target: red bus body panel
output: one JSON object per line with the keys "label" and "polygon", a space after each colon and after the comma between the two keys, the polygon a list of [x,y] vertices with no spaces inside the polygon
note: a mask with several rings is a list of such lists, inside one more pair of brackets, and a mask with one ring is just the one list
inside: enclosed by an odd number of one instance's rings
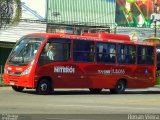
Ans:
{"label": "red bus body panel", "polygon": [[[113,88],[116,84],[116,82],[120,79],[126,79],[128,84],[128,88],[141,88],[150,87],[155,85],[154,71],[152,67],[148,67],[148,70],[149,74],[145,75],[146,74],[142,71],[145,71],[146,67],[141,66],[139,67],[132,65],[128,66],[122,65],[121,66],[117,65],[110,65],[98,64],[100,65],[85,63],[75,63],[69,62],[71,63],[59,63],[49,64],[42,67],[38,67],[39,71],[37,72],[36,76],[38,76],[38,79],[44,76],[51,76],[51,77],[54,82],[53,81],[53,86],[56,88]],[[75,68],[75,72],[74,74],[56,73],[54,71],[54,67],[58,67],[70,67]],[[101,74],[102,70],[104,72],[106,72]]]}

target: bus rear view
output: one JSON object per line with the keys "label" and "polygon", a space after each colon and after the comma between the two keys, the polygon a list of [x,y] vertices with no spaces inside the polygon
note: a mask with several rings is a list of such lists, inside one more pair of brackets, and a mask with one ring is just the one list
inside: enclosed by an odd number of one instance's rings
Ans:
{"label": "bus rear view", "polygon": [[126,88],[141,88],[154,87],[156,80],[156,48],[154,44],[148,43],[141,43],[135,42],[130,40],[129,36],[125,35],[112,34],[106,33],[87,33],[79,36],[77,35],[58,33],[51,34],[51,33],[38,33],[36,34],[31,34],[23,37],[19,40],[9,56],[5,66],[4,75],[4,83],[7,85],[11,85],[15,91],[21,91],[25,88],[36,89],[37,94],[49,94],[56,88],[88,88],[91,93],[100,93],[104,89],[109,89],[111,93],[119,94],[124,92]]}

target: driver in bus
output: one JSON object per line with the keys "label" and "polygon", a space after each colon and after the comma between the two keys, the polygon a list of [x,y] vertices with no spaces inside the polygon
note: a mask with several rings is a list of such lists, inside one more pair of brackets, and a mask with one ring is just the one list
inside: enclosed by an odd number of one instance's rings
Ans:
{"label": "driver in bus", "polygon": [[55,61],[55,57],[56,53],[55,54],[56,47],[53,45],[49,45],[47,53],[47,55],[49,59],[50,60]]}

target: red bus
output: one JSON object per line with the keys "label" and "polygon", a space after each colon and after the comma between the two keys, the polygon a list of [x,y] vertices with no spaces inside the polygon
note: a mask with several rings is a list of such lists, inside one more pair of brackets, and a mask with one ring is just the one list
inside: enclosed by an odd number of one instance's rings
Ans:
{"label": "red bus", "polygon": [[110,89],[110,92],[119,94],[124,92],[126,88],[142,88],[151,87],[155,85],[156,73],[156,47],[151,43],[138,42],[130,41],[129,36],[125,35],[112,34],[106,33],[86,33],[80,36],[76,35],[57,33],[36,33],[27,35],[21,38],[13,49],[6,62],[4,72],[4,83],[7,85],[11,85],[15,91],[21,91],[25,88],[37,89],[36,90],[38,94],[48,94],[52,92],[56,88],[88,88],[91,93],[99,93],[103,89]]}

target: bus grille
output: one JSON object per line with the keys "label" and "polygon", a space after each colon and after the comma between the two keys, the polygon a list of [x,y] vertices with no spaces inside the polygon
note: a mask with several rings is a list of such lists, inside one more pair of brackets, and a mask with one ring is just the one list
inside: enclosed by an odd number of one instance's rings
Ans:
{"label": "bus grille", "polygon": [[20,76],[21,74],[21,72],[17,72],[13,73],[15,72],[10,72],[9,70],[8,75],[13,76]]}

